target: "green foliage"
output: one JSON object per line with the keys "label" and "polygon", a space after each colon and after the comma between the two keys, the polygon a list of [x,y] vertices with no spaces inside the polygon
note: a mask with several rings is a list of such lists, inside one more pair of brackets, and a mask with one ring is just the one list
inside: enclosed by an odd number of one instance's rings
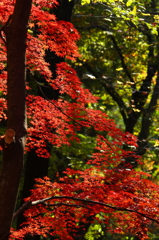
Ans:
{"label": "green foliage", "polygon": [[103,237],[104,233],[100,224],[96,223],[95,223],[93,224],[89,227],[89,229],[87,233],[86,232],[85,239],[88,240],[93,240],[101,238],[102,235]]}
{"label": "green foliage", "polygon": [[[157,77],[157,73],[152,77],[152,81],[149,87],[149,93],[146,99],[143,110],[134,105],[132,97],[135,90],[140,91],[141,86],[148,75],[148,68],[151,64],[152,67],[159,64],[158,55],[159,57],[158,40],[159,20],[158,9],[159,5],[158,1],[145,0],[135,1],[137,0],[119,1],[112,0],[106,1],[86,1],[82,0],[81,3],[76,6],[73,18],[73,22],[81,34],[81,38],[78,43],[82,56],[80,60],[73,65],[85,86],[90,89],[92,93],[99,97],[98,104],[91,104],[90,108],[103,110],[112,118],[123,131],[126,127],[122,115],[122,110],[127,117],[134,112],[141,114],[137,122],[134,127],[133,132],[138,137],[142,128],[143,113],[148,109],[153,96],[157,95],[158,91],[154,92]],[[158,165],[159,149],[158,126],[159,118],[158,111],[158,103],[154,107],[153,114],[147,113],[147,118],[151,122],[148,136],[144,140],[149,141],[145,147],[147,151],[144,155],[144,164],[137,169],[142,170],[152,174],[155,181],[159,181],[159,169]],[[127,234],[109,235],[105,232],[103,237],[99,232],[102,228],[100,224],[92,224],[86,235],[86,239],[98,239],[98,237],[103,240],[108,239],[135,239]],[[158,234],[153,226],[154,234],[150,235],[150,239],[157,239]],[[112,97],[111,90],[116,91],[118,98],[118,102]],[[124,106],[119,105],[119,99],[122,99]],[[103,86],[106,85],[108,90]]]}
{"label": "green foliage", "polygon": [[[136,86],[137,91],[140,91],[140,87],[147,75],[147,68],[150,63],[155,65],[158,61],[157,55],[158,53],[158,15],[150,13],[156,10],[158,5],[157,1],[135,1],[109,1],[97,2],[99,1],[84,2],[82,6],[80,4],[76,7],[73,20],[74,24],[79,30],[81,35],[81,39],[78,44],[82,55],[81,60],[74,65],[85,86],[89,88],[96,95],[100,98],[99,105],[90,106],[92,107],[102,109],[107,112],[109,116],[113,117],[120,128],[124,129],[125,125],[121,116],[121,111],[122,109],[128,116],[132,111],[136,113],[142,111],[133,104],[132,95]],[[111,95],[106,92],[104,85],[115,90],[124,103],[123,109],[114,100]],[[157,111],[150,117],[151,122],[150,133],[150,137],[154,135],[158,120]],[[150,93],[147,98],[144,109],[148,108],[151,100],[155,84],[156,75],[155,74],[150,87]],[[138,135],[140,131],[141,127],[142,113],[141,116],[137,122],[134,129],[134,134]]]}
{"label": "green foliage", "polygon": [[78,142],[73,141],[70,146],[65,145],[59,148],[53,148],[51,154],[49,172],[49,176],[52,178],[57,175],[59,174],[68,167],[71,167],[75,169],[85,169],[89,166],[87,164],[86,166],[86,161],[90,158],[94,150],[94,148],[96,144],[96,138],[93,136],[88,136],[91,135],[91,129],[88,129],[83,132],[78,134],[78,137],[80,141]]}

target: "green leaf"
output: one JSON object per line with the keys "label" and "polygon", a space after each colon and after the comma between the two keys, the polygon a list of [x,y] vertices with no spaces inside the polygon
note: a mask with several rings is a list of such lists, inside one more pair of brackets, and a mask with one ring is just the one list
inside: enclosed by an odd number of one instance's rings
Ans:
{"label": "green leaf", "polygon": [[133,0],[128,0],[126,4],[127,7],[131,6],[133,2]]}

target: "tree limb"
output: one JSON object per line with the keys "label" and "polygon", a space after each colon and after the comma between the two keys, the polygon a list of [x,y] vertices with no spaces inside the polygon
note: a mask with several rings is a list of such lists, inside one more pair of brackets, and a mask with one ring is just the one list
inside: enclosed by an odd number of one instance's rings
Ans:
{"label": "tree limb", "polygon": [[[31,206],[35,206],[36,205],[45,203],[47,201],[57,199],[69,199],[71,200],[83,202],[89,204],[95,204],[100,205],[105,207],[110,208],[116,211],[123,211],[135,213],[150,220],[159,224],[159,220],[157,220],[151,217],[146,214],[143,213],[129,208],[125,208],[112,206],[108,204],[106,204],[102,202],[92,200],[88,199],[83,199],[74,197],[66,196],[52,196],[50,197],[34,201],[31,202],[31,201],[25,203],[14,215],[14,220],[20,214],[21,214],[27,209]],[[64,203],[55,204],[56,206],[61,205],[67,205]],[[79,205],[77,205],[73,204],[73,207],[79,207]],[[48,203],[44,205],[46,205],[46,206],[50,206],[49,205]],[[53,205],[54,207],[54,204]]]}
{"label": "tree limb", "polygon": [[119,47],[115,38],[113,35],[110,35],[110,39],[111,39],[116,50],[118,54],[121,61],[122,66],[125,72],[125,74],[126,74],[130,81],[133,85],[133,89],[136,89],[136,86],[134,80],[131,75],[129,71],[125,62],[124,57],[120,48]]}
{"label": "tree limb", "polygon": [[84,62],[80,60],[80,61],[83,65],[91,74],[97,78],[101,79],[100,80],[101,85],[103,86],[108,93],[118,105],[119,107],[120,112],[123,118],[123,120],[126,126],[127,122],[127,109],[125,104],[121,97],[115,90],[115,89],[111,83],[108,83],[108,79],[107,82],[102,80],[105,80],[102,78],[98,78],[100,77],[99,74],[96,73],[87,62]]}
{"label": "tree limb", "polygon": [[156,79],[156,84],[154,88],[153,94],[152,95],[151,100],[148,106],[144,111],[142,118],[142,123],[140,132],[138,136],[139,141],[138,144],[138,149],[137,154],[142,155],[146,152],[146,148],[148,141],[147,139],[149,135],[149,130],[152,123],[152,116],[155,110],[156,110],[157,102],[157,101],[159,97],[159,72]]}

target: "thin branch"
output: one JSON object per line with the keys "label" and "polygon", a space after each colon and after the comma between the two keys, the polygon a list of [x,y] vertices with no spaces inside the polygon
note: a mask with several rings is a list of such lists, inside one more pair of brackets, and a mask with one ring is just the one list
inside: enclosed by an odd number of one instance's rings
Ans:
{"label": "thin branch", "polygon": [[114,36],[112,35],[109,36],[112,41],[115,48],[118,54],[121,61],[122,66],[125,72],[125,74],[126,74],[130,81],[133,85],[132,87],[136,89],[134,80],[131,75],[129,71],[125,62],[124,57],[120,48],[118,45],[118,44]]}
{"label": "thin branch", "polygon": [[[36,205],[45,203],[47,201],[57,199],[69,199],[71,200],[83,202],[89,204],[95,204],[100,205],[105,207],[110,208],[116,211],[124,211],[138,214],[139,215],[157,223],[158,224],[159,224],[159,220],[157,220],[143,213],[132,209],[119,207],[112,206],[108,204],[106,204],[102,202],[92,200],[88,199],[83,199],[74,197],[66,196],[53,196],[51,197],[50,197],[34,201],[30,202],[32,201],[27,202],[15,213],[13,218],[15,219],[19,214],[21,214],[27,209],[31,206],[35,206]],[[53,206],[63,205],[67,205],[64,203],[58,204],[53,204]],[[73,208],[74,207],[79,207],[79,205],[73,204]],[[49,206],[49,204],[44,204],[47,205]],[[68,206],[71,206],[72,204],[71,205]]]}
{"label": "thin branch", "polygon": [[[84,127],[83,125],[76,120],[71,117],[64,112],[61,107],[57,106],[52,100],[51,102],[49,98],[47,98],[47,97],[42,90],[41,84],[40,86],[39,84],[39,88],[45,99],[47,100],[57,109],[64,115],[69,119],[75,123],[79,126]],[[88,119],[87,122],[91,123]]]}
{"label": "thin branch", "polygon": [[50,207],[63,206],[74,207],[79,208],[83,207],[81,208],[86,208],[90,210],[90,208],[89,208],[85,205],[70,204],[69,204],[61,202],[58,203],[54,204],[52,204],[44,203],[45,206]]}
{"label": "thin branch", "polygon": [[102,85],[110,96],[112,97],[114,101],[118,104],[120,112],[123,118],[123,120],[126,126],[127,122],[127,110],[126,106],[124,102],[118,93],[119,92],[116,92],[114,87],[111,85],[110,87],[110,84],[104,83],[102,83]]}
{"label": "thin branch", "polygon": [[12,221],[14,221],[19,215],[23,214],[24,211],[28,209],[29,209],[29,207],[33,204],[31,203],[33,202],[29,201],[25,203],[13,214],[13,217]]}
{"label": "thin branch", "polygon": [[34,201],[33,200],[32,205],[36,205],[44,202],[49,200],[56,199],[70,199],[72,200],[84,202],[90,204],[94,204],[101,205],[105,207],[110,208],[114,210],[120,211],[124,211],[136,213],[142,216],[159,224],[159,220],[154,219],[150,217],[143,213],[127,208],[118,207],[112,206],[111,205],[96,201],[87,199],[82,199],[74,197],[66,196],[54,196],[40,200]]}
{"label": "thin branch", "polygon": [[96,77],[94,78],[100,78],[100,76],[88,63],[83,61],[79,59],[77,60],[81,63],[82,63],[83,66],[94,76]]}
{"label": "thin branch", "polygon": [[[115,48],[118,54],[121,61],[122,66],[125,72],[125,73],[129,79],[133,86],[132,87],[136,89],[135,83],[133,78],[130,73],[125,62],[124,57],[120,48],[118,45],[118,44],[114,36],[112,35],[109,36],[112,41]],[[106,26],[101,26],[96,24],[95,26],[91,26],[91,27],[96,28],[98,28],[104,31],[110,31],[110,29],[105,27]]]}
{"label": "thin branch", "polygon": [[[42,89],[42,87],[48,88],[48,86],[44,86],[40,84],[42,83],[40,83],[31,75],[34,80],[38,85],[39,89],[42,94],[44,98],[45,99],[49,102],[57,109],[64,115],[69,119],[78,125],[82,127],[83,127],[83,125],[79,123],[79,122],[68,115],[61,109],[62,108],[58,106],[45,95]],[[87,121],[90,123],[91,123],[88,119]]]}
{"label": "thin branch", "polygon": [[115,89],[112,84],[109,84],[109,82],[105,83],[105,81],[103,81],[103,78],[99,78],[100,77],[98,75],[91,67],[87,62],[84,62],[80,60],[80,61],[87,70],[94,76],[99,79],[101,84],[105,89],[108,93],[118,105],[119,107],[119,109],[123,118],[123,120],[126,126],[127,122],[127,113],[126,106],[124,102],[120,96],[115,90]]}

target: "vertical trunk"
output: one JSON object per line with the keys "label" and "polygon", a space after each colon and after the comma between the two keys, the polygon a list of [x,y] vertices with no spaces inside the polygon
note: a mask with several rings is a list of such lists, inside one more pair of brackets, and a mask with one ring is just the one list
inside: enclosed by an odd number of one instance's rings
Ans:
{"label": "vertical trunk", "polygon": [[3,160],[0,178],[0,240],[8,240],[9,236],[10,229],[17,196],[18,189],[23,163],[24,142],[26,133],[25,118],[25,61],[26,43],[27,25],[30,13],[32,0],[16,0],[15,6],[13,14],[10,19],[4,27],[4,31],[6,35],[7,55],[7,65],[8,77],[7,81],[8,93],[8,113],[7,128],[14,129],[16,136],[15,141],[8,145],[3,145]]}
{"label": "vertical trunk", "polygon": [[[49,163],[49,158],[45,158],[37,156],[35,149],[32,149],[27,155],[25,170],[24,182],[22,192],[22,196],[21,203],[19,204],[23,205],[24,201],[22,200],[30,195],[30,190],[34,188],[33,187],[35,183],[35,178],[42,178],[47,175]],[[17,227],[18,227],[25,221],[25,217],[22,215],[20,215],[17,220]],[[26,239],[34,239],[34,237],[26,237]],[[38,237],[35,237],[35,239],[38,239]]]}
{"label": "vertical trunk", "polygon": [[[39,158],[36,154],[35,149],[32,149],[27,155],[25,171],[24,183],[22,193],[22,199],[21,206],[23,203],[23,199],[29,196],[30,195],[30,191],[33,187],[35,183],[35,178],[42,178],[47,175],[48,168],[49,164],[49,159],[40,157]],[[74,4],[74,0],[70,1],[66,0],[62,0],[61,2],[60,0],[58,7],[51,9],[50,8],[50,12],[56,16],[58,20],[70,21]],[[54,78],[56,78],[56,64],[61,62],[65,60],[64,59],[57,56],[56,56],[54,52],[50,52],[50,50],[49,50],[47,51],[46,52],[46,60],[50,65],[50,69],[52,72]],[[47,84],[45,80],[43,81],[44,85],[48,86],[43,88],[42,87],[42,91],[43,92],[39,91],[39,95],[44,98],[46,97],[51,100],[51,99],[58,100],[59,95],[59,91],[51,88]],[[17,222],[17,226],[18,228],[21,224],[21,223],[25,221],[25,219],[23,215],[19,215]],[[36,240],[40,239],[40,236],[28,236],[24,239],[29,240]],[[40,79],[40,83],[41,81],[43,79]]]}

